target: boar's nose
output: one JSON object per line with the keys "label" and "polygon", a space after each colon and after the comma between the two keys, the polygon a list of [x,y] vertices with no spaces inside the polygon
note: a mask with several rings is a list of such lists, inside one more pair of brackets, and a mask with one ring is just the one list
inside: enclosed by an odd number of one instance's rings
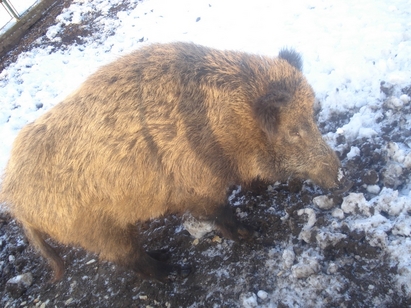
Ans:
{"label": "boar's nose", "polygon": [[325,146],[320,149],[324,151],[316,158],[318,164],[312,170],[310,178],[312,180],[318,185],[325,189],[330,190],[335,189],[339,189],[342,184],[342,180],[345,178],[343,170],[341,169],[341,165],[340,161],[335,153],[332,149],[327,146]]}
{"label": "boar's nose", "polygon": [[341,194],[347,191],[352,188],[353,184],[354,183],[350,180],[344,175],[343,178],[339,179],[339,181],[338,186],[330,190],[334,194]]}

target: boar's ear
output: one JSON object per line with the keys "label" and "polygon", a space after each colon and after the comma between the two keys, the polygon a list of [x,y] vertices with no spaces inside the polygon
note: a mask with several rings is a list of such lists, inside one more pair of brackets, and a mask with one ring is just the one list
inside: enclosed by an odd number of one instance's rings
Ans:
{"label": "boar's ear", "polygon": [[283,88],[274,89],[272,88],[270,92],[264,96],[256,100],[253,107],[254,114],[259,122],[261,127],[266,133],[270,135],[276,132],[279,120],[280,112],[280,108],[287,105],[292,99],[292,94],[288,91]]}
{"label": "boar's ear", "polygon": [[279,58],[286,60],[287,62],[296,68],[300,71],[302,71],[302,60],[301,55],[294,50],[293,49],[289,49],[283,48],[279,53]]}

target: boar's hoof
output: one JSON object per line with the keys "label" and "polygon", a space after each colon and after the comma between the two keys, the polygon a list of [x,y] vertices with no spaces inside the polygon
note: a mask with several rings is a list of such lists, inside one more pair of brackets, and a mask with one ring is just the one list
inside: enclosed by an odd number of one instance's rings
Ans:
{"label": "boar's hoof", "polygon": [[164,263],[162,267],[161,272],[157,271],[155,271],[151,273],[143,272],[139,272],[142,277],[142,278],[154,280],[165,283],[169,282],[173,282],[179,278],[186,278],[191,272],[191,267],[187,266],[173,265],[169,265]]}
{"label": "boar's hoof", "polygon": [[166,277],[161,277],[160,279],[156,279],[163,283],[172,282],[176,281],[178,278],[186,278],[191,272],[191,267],[187,266],[174,265],[170,265],[170,269],[171,268]]}
{"label": "boar's hoof", "polygon": [[234,241],[238,241],[241,239],[245,240],[249,240],[253,237],[254,231],[252,228],[246,225],[236,221],[235,223],[229,224],[218,224],[218,228],[224,237]]}
{"label": "boar's hoof", "polygon": [[[186,278],[191,272],[191,266],[168,265],[172,267],[171,268],[170,272],[166,280],[170,281],[174,281],[177,277]],[[161,262],[165,262],[169,260],[170,259],[170,255],[168,250],[166,249],[160,249],[162,250],[158,250],[148,251],[147,253],[150,257],[156,260]]]}
{"label": "boar's hoof", "polygon": [[241,238],[245,240],[251,240],[251,239],[256,231],[250,226],[249,226],[245,224],[239,223],[238,233],[240,237]]}
{"label": "boar's hoof", "polygon": [[224,237],[230,239],[234,241],[239,241],[240,238],[246,240],[251,239],[255,231],[250,227],[246,225],[239,222],[235,217],[230,206],[226,205],[220,208],[219,208],[216,214],[215,224],[223,236]]}
{"label": "boar's hoof", "polygon": [[179,277],[185,278],[191,273],[191,268],[187,266],[183,266],[172,264],[166,264],[165,262],[157,260],[156,258],[163,259],[168,258],[167,253],[164,253],[164,250],[160,250],[144,254],[144,255],[134,262],[133,270],[138,274],[144,279],[156,280],[162,282],[170,282],[174,281]]}
{"label": "boar's hoof", "polygon": [[179,277],[184,278],[188,277],[188,276],[191,272],[191,267],[189,266],[185,266],[176,265],[172,266],[175,268],[176,273],[175,277]]}
{"label": "boar's hoof", "polygon": [[155,250],[149,251],[146,253],[152,258],[159,261],[164,262],[168,261],[170,258],[170,254],[169,254],[167,249],[163,249],[159,250]]}

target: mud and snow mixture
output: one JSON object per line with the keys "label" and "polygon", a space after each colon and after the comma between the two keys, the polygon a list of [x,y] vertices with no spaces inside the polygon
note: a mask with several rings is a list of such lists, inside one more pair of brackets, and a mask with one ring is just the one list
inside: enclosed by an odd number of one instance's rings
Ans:
{"label": "mud and snow mixture", "polygon": [[51,271],[46,262],[28,244],[19,225],[8,214],[4,204],[0,209],[0,306],[5,307],[406,307],[411,305],[411,4],[408,0],[378,1],[341,1],[305,0],[284,2],[270,1],[165,0],[125,1],[88,0],[60,1],[45,20],[40,20],[17,47],[2,59],[0,77],[0,170],[5,167],[14,138],[20,129],[59,102],[99,67],[134,49],[153,42],[188,41],[222,49],[230,49],[275,56],[283,46],[292,47],[303,55],[304,72],[316,93],[316,119],[325,139],[341,158],[345,173],[353,182],[353,187],[345,194],[331,194],[306,181],[291,179],[286,183],[268,183],[247,191],[239,187],[233,188],[229,200],[238,218],[256,229],[258,234],[251,243],[236,243],[221,237],[211,225],[198,222],[188,215],[183,217],[169,216],[140,225],[148,249],[168,249],[172,254],[170,262],[191,265],[195,271],[189,276],[169,284],[142,280],[135,275],[78,248],[66,247],[51,242],[63,257],[68,269],[60,282],[50,283]]}

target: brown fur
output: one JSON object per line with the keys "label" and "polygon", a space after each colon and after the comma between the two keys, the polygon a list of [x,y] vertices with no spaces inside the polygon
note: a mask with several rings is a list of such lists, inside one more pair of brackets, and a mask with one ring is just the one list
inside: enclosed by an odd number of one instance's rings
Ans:
{"label": "brown fur", "polygon": [[170,213],[190,212],[197,217],[215,220],[224,235],[234,239],[247,233],[247,229],[237,222],[225,205],[227,187],[233,184],[247,184],[258,178],[267,181],[285,180],[292,176],[311,179],[320,185],[329,188],[337,185],[338,159],[322,139],[313,118],[314,93],[301,72],[301,58],[293,51],[282,51],[277,59],[238,52],[216,50],[188,43],[167,44],[156,44],[142,48],[98,70],[75,92],[35,121],[22,129],[15,141],[2,185],[2,196],[14,215],[23,225],[29,238],[51,262],[58,278],[63,274],[62,261],[43,240],[43,233],[64,244],[80,245],[86,249],[100,254],[102,258],[125,265],[146,276],[161,279],[180,269],[156,260],[142,250],[134,223]]}

